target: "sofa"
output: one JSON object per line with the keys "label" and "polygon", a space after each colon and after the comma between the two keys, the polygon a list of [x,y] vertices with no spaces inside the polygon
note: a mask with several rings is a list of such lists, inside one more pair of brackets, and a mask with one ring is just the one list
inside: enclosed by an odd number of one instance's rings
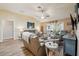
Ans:
{"label": "sofa", "polygon": [[39,38],[37,37],[29,39],[29,43],[27,43],[23,38],[22,40],[25,48],[29,50],[33,55],[34,56],[46,56],[45,46],[40,46]]}

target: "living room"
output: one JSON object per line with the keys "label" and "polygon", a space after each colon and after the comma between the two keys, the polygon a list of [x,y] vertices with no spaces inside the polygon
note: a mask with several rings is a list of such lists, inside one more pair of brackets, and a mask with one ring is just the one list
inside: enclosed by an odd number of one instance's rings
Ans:
{"label": "living room", "polygon": [[[77,55],[77,46],[76,37],[74,40],[75,34],[74,36],[70,36],[73,35],[76,30],[76,25],[75,25],[73,30],[72,21],[73,19],[77,19],[76,16],[77,18],[77,14],[76,7],[74,7],[78,4],[74,3],[28,3],[30,4],[26,3],[18,3],[20,4],[14,3],[0,3],[0,47],[1,45],[0,50],[0,55],[3,56],[68,56],[66,55],[71,56],[75,55],[73,56],[79,55],[78,53]],[[69,44],[69,46],[69,48],[67,45],[65,44]],[[72,48],[71,49],[71,50],[68,49]],[[72,43],[70,44],[68,43]],[[73,50],[73,54],[72,52]]]}

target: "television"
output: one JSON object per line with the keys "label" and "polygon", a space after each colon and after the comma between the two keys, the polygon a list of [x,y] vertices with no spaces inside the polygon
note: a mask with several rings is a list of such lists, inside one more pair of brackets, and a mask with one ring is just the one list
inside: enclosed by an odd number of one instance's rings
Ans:
{"label": "television", "polygon": [[27,22],[27,27],[28,29],[32,29],[35,28],[35,23],[33,22]]}

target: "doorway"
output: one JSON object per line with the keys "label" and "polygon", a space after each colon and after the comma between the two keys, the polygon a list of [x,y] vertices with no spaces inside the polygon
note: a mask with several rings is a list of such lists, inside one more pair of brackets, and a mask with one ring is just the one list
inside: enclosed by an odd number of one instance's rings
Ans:
{"label": "doorway", "polygon": [[13,39],[14,37],[14,21],[9,20],[5,20],[4,22],[3,20],[3,41],[7,40],[8,39]]}

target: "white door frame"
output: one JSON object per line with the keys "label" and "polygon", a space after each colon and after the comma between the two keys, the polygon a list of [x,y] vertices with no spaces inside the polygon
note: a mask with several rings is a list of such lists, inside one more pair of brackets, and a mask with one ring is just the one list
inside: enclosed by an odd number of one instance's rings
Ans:
{"label": "white door frame", "polygon": [[[3,42],[4,38],[3,37],[3,33],[4,21],[6,21],[6,20],[2,20],[1,23],[1,38],[0,42]],[[14,34],[13,32],[13,38],[15,38],[15,28],[14,24],[15,24],[14,20],[7,20],[8,21],[13,21],[13,30]]]}

